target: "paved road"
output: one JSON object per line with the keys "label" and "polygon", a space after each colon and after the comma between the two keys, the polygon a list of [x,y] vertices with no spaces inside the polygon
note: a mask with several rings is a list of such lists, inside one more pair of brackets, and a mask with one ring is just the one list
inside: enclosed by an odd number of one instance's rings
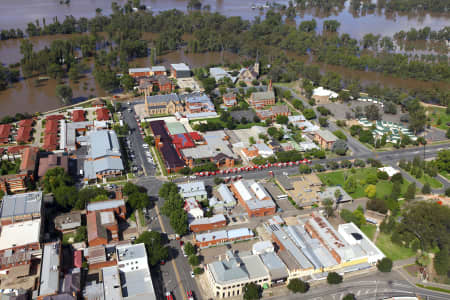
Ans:
{"label": "paved road", "polygon": [[[161,272],[163,293],[169,290],[173,294],[175,299],[184,299],[187,291],[191,290],[197,296],[196,299],[201,299],[199,289],[195,281],[191,276],[192,269],[188,262],[187,258],[183,256],[179,241],[169,241],[171,261],[160,267]],[[163,183],[164,182],[153,177],[144,177],[138,179],[137,184],[146,188],[149,195],[157,207],[162,207],[164,203],[164,199],[158,197],[158,191]],[[156,209],[152,209],[150,215],[150,220],[148,227],[152,230],[160,232],[164,232],[169,235],[174,233],[169,220],[167,217],[161,215],[162,226],[158,221]],[[180,285],[177,279],[177,271],[182,284]],[[181,286],[185,289],[181,292]]]}
{"label": "paved road", "polygon": [[145,171],[144,171],[147,176],[154,176],[155,172],[156,172],[155,165],[149,163],[146,156],[145,152],[150,150],[144,149],[142,145],[144,144],[144,140],[140,134],[140,130],[134,114],[134,110],[128,112],[127,105],[123,105],[124,108],[122,112],[123,117],[125,122],[128,124],[130,133],[129,138],[131,142],[131,146],[135,153],[135,157],[137,164],[142,166]]}
{"label": "paved road", "polygon": [[409,296],[420,296],[425,299],[434,300],[440,300],[449,299],[448,294],[428,290],[419,288],[401,279],[401,275],[395,271],[385,274],[379,272],[373,273],[369,275],[357,276],[350,278],[345,278],[343,283],[338,285],[333,285],[323,284],[316,286],[312,286],[308,293],[301,295],[295,294],[283,295],[283,297],[277,296],[266,298],[269,299],[275,299],[279,298],[286,299],[304,299],[327,300],[339,300],[349,293],[353,293],[358,300],[376,300],[390,297]]}

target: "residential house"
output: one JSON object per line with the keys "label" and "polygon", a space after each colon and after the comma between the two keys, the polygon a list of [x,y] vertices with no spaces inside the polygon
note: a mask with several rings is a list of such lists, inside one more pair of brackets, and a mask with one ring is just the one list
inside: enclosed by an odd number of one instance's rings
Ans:
{"label": "residential house", "polygon": [[115,216],[122,219],[122,220],[126,220],[126,208],[125,201],[122,199],[118,199],[120,198],[116,196],[117,199],[103,201],[99,201],[88,203],[86,207],[86,211],[88,214],[92,212],[114,212]]}
{"label": "residential house", "polygon": [[55,225],[55,229],[63,233],[73,232],[81,226],[81,213],[79,212],[69,212],[71,213],[62,214],[55,217],[54,221]]}
{"label": "residential house", "polygon": [[242,151],[243,154],[247,159],[251,160],[259,156],[266,158],[271,156],[274,155],[274,152],[270,147],[263,143],[256,143],[247,148],[243,148]]}
{"label": "residential house", "polygon": [[194,182],[191,182],[178,184],[179,192],[182,198],[186,200],[188,198],[193,198],[198,201],[202,201],[207,199],[207,193],[205,185],[203,181],[198,181]]}
{"label": "residential house", "polygon": [[10,124],[0,124],[0,145],[9,144],[10,142],[10,138],[12,125]]}
{"label": "residential house", "polygon": [[222,96],[224,105],[226,107],[233,107],[237,105],[237,101],[236,94],[232,92],[228,92],[230,93],[227,93]]}
{"label": "residential house", "polygon": [[[18,144],[30,142],[32,137],[31,135],[32,131],[32,127],[31,125],[29,126],[20,126],[17,132],[17,135],[15,139]],[[27,123],[29,122],[25,123],[23,124],[29,124]]]}
{"label": "residential house", "polygon": [[118,224],[114,214],[112,211],[104,211],[102,212],[93,212],[87,214],[87,225],[88,239],[88,243],[90,247],[94,246],[105,245],[112,241],[119,241],[119,235]]}
{"label": "residential house", "polygon": [[75,122],[82,122],[86,121],[85,115],[85,111],[81,109],[82,110],[76,110],[72,111],[72,121]]}
{"label": "residential house", "polygon": [[197,201],[193,198],[186,198],[185,201],[184,206],[184,210],[186,211],[188,218],[188,220],[191,220],[200,219],[204,217],[204,212],[203,210]]}
{"label": "residential house", "polygon": [[191,72],[190,67],[183,63],[178,63],[180,64],[172,64],[170,65],[171,69],[171,75],[175,78],[184,78],[191,77]]}
{"label": "residential house", "polygon": [[110,120],[110,113],[108,109],[104,107],[96,109],[96,117],[97,121],[106,121]]}
{"label": "residential house", "polygon": [[23,192],[27,190],[26,181],[26,175],[16,174],[8,174],[10,175],[6,175],[0,176],[0,190],[4,192],[5,194],[12,193],[18,193]]}
{"label": "residential house", "polygon": [[23,152],[20,165],[20,174],[22,175],[26,175],[29,179],[34,180],[36,177],[36,172],[38,164],[38,158],[39,148],[37,147],[27,147]]}
{"label": "residential house", "polygon": [[[220,206],[227,210],[231,209],[235,207],[237,202],[233,195],[233,194],[229,189],[227,185],[222,183],[217,189],[218,194],[222,202]],[[216,210],[216,206],[212,206],[215,208]]]}
{"label": "residential house", "polygon": [[331,149],[333,145],[338,139],[336,136],[329,131],[327,130],[317,130],[314,134],[314,140],[318,142],[319,146],[324,149]]}
{"label": "residential house", "polygon": [[250,83],[251,85],[252,81],[258,79],[260,71],[260,67],[259,62],[256,62],[254,65],[247,68],[245,68],[241,69],[238,76],[239,80],[244,82],[249,85]]}

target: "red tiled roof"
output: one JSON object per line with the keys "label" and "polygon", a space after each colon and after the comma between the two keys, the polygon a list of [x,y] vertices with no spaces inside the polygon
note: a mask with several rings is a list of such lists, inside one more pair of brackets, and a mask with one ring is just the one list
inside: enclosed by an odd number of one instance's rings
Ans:
{"label": "red tiled roof", "polygon": [[21,153],[24,149],[29,148],[29,146],[21,145],[19,146],[14,146],[8,147],[8,149],[7,150],[9,154],[16,154]]}
{"label": "red tiled roof", "polygon": [[25,149],[22,155],[21,159],[20,170],[23,171],[34,171],[36,167],[37,154],[39,150],[38,148],[34,147],[30,147]]}
{"label": "red tiled roof", "polygon": [[33,122],[33,119],[26,119],[22,120],[18,123],[19,125],[19,127],[31,127]]}
{"label": "red tiled roof", "polygon": [[1,125],[0,126],[0,139],[8,138],[10,134],[11,130],[11,124],[3,124]]}
{"label": "red tiled roof", "polygon": [[49,120],[60,120],[66,118],[62,115],[49,115],[51,116],[47,116],[46,118],[47,122]]}
{"label": "red tiled roof", "polygon": [[100,108],[96,110],[97,117],[97,121],[105,121],[110,119],[109,114],[109,110],[106,108]]}
{"label": "red tiled roof", "polygon": [[77,268],[81,268],[82,266],[82,251],[80,250],[78,250],[74,252],[73,263],[74,267]]}
{"label": "red tiled roof", "polygon": [[85,118],[85,114],[84,110],[76,110],[72,112],[72,121],[75,122],[82,122],[86,120]]}
{"label": "red tiled roof", "polygon": [[56,134],[46,134],[44,138],[44,143],[43,148],[48,151],[53,151],[57,149],[57,145],[58,143]]}
{"label": "red tiled roof", "polygon": [[197,132],[190,132],[189,135],[192,140],[197,141],[202,141],[203,139],[203,137]]}
{"label": "red tiled roof", "polygon": [[57,134],[58,132],[58,121],[51,119],[46,122],[45,129],[45,134]]}
{"label": "red tiled roof", "polygon": [[181,149],[190,148],[194,147],[195,145],[193,141],[191,139],[188,133],[184,133],[182,134],[172,135],[172,143],[176,146],[177,150]]}
{"label": "red tiled roof", "polygon": [[30,140],[31,136],[32,127],[19,127],[18,132],[16,139],[17,142],[27,142]]}

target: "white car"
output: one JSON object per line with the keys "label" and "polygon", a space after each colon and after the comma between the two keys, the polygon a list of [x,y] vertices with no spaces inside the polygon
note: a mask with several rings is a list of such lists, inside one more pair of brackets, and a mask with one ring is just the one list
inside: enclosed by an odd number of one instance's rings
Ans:
{"label": "white car", "polygon": [[192,179],[196,179],[196,177],[197,176],[193,175],[188,178]]}
{"label": "white car", "polygon": [[145,143],[146,144],[143,144],[144,149],[145,148],[149,148],[149,145]]}
{"label": "white car", "polygon": [[192,270],[190,273],[192,278],[196,277],[195,276],[194,272]]}

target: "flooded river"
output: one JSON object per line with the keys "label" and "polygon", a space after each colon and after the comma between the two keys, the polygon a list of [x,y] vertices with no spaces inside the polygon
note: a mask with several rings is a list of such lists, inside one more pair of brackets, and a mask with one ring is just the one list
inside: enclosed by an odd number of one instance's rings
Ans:
{"label": "flooded river", "polygon": [[[376,10],[372,13],[362,16],[354,15],[349,8],[349,0],[341,10],[326,12],[315,9],[310,9],[303,11],[297,16],[296,21],[310,20],[315,17],[318,22],[318,29],[322,28],[323,19],[335,19],[341,23],[340,32],[345,32],[356,38],[360,38],[367,33],[389,35],[402,30],[406,31],[413,27],[420,28],[427,26],[434,30],[447,26],[449,21],[448,15],[424,13],[419,15],[411,14],[400,15],[396,14],[387,14],[383,11]],[[111,13],[111,0],[72,0],[69,5],[59,4],[60,0],[1,0],[0,5],[0,11],[5,12],[0,19],[0,29],[25,28],[28,23],[38,20],[42,23],[43,17],[49,22],[56,16],[62,21],[66,15],[72,15],[77,18],[82,17],[90,18],[95,16],[96,8],[100,8],[103,14],[107,15]],[[281,4],[288,4],[288,0],[269,1],[265,0],[202,0],[203,5],[209,5],[212,11],[216,11],[227,16],[240,16],[251,21],[257,16],[264,15],[265,11],[250,8],[254,4],[264,4],[268,2],[275,2]],[[142,3],[156,12],[175,8],[186,12],[188,0],[141,0]],[[118,4],[123,5],[127,0],[115,0]]]}
{"label": "flooded river", "polygon": [[[401,30],[408,30],[413,27],[420,28],[428,26],[436,30],[448,25],[448,16],[425,14],[417,16],[405,15],[386,15],[382,12],[377,12],[363,16],[355,16],[348,10],[348,1],[342,10],[326,14],[316,10],[309,10],[302,12],[296,18],[297,22],[316,18],[320,30],[324,19],[337,19],[341,24],[340,30],[360,39],[363,35],[370,32],[375,34],[390,35]],[[67,15],[90,18],[94,16],[96,8],[102,8],[102,14],[107,15],[111,13],[111,1],[103,0],[72,0],[69,5],[59,4],[59,0],[1,0],[0,5],[0,11],[13,13],[4,13],[0,19],[0,29],[19,28],[25,28],[27,23],[39,19],[41,23],[44,17],[49,23],[55,15],[61,20]],[[55,96],[55,88],[58,83],[54,80],[49,80],[37,86],[34,78],[21,81],[5,91],[0,91],[0,117],[7,115],[12,115],[18,112],[32,112],[49,110],[63,105]],[[341,67],[326,65],[321,65],[321,71],[336,71],[344,78],[360,79],[362,84],[372,84],[377,83],[384,86],[410,89],[418,87],[431,88],[437,83],[401,79],[387,76],[378,73],[349,70]],[[194,67],[203,66],[214,63],[230,62],[242,59],[236,55],[227,52],[223,56],[219,53],[187,54],[182,50],[178,50],[159,57],[160,63],[167,65],[171,63],[183,61]],[[210,5],[212,11],[217,11],[227,16],[238,15],[250,20],[264,14],[263,10],[251,9],[251,4],[263,4],[267,1],[257,0],[202,0],[203,5]],[[81,101],[87,99],[90,95],[102,96],[106,94],[96,83],[90,72],[77,84],[71,84],[75,101]],[[0,62],[7,65],[21,61],[20,40],[0,41]],[[152,8],[155,12],[175,8],[185,11],[188,0],[141,0],[142,3]],[[67,35],[55,35],[30,38],[35,50],[39,50],[50,44],[53,40],[71,38]],[[150,66],[150,58],[144,58],[133,61],[129,65],[139,67]],[[155,37],[150,34],[145,34],[144,38],[150,40]],[[308,57],[296,57],[296,59],[308,62]],[[126,0],[116,0],[121,5],[125,4]],[[281,4],[289,1],[276,1]],[[439,87],[444,85],[438,82]]]}

